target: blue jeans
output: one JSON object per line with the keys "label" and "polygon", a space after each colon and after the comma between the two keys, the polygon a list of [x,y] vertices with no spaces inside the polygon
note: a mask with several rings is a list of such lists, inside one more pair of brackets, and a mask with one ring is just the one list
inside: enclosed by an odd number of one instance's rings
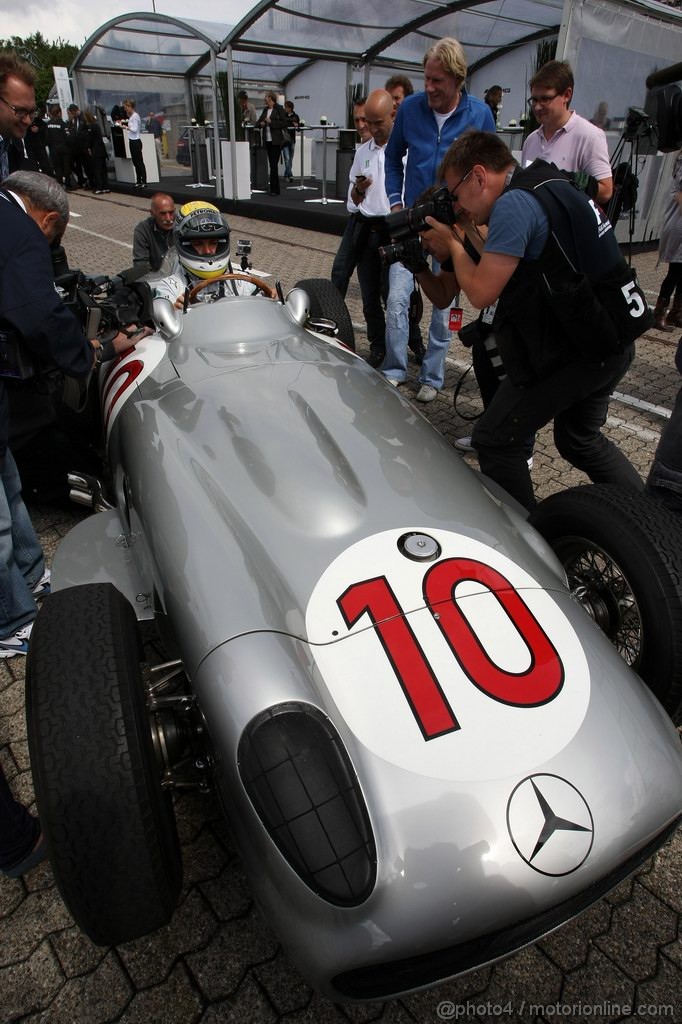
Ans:
{"label": "blue jeans", "polygon": [[33,620],[37,613],[37,607],[31,591],[44,572],[44,560],[42,550],[21,496],[21,483],[13,457],[8,449],[5,456],[4,466],[0,472],[0,639],[10,637],[19,629]]}
{"label": "blue jeans", "polygon": [[[391,265],[389,272],[389,291],[386,315],[386,356],[380,370],[386,377],[401,381],[406,380],[408,355],[409,321],[408,317],[410,297],[413,289],[413,274],[400,263]],[[431,319],[425,356],[420,370],[419,381],[440,390],[444,384],[445,361],[451,338],[449,326],[449,309],[439,310],[434,305]],[[440,264],[433,258],[432,267],[434,273],[438,272]]]}
{"label": "blue jeans", "polygon": [[292,164],[294,149],[294,142],[282,144],[281,152],[284,162],[284,178],[293,178],[292,168]]}

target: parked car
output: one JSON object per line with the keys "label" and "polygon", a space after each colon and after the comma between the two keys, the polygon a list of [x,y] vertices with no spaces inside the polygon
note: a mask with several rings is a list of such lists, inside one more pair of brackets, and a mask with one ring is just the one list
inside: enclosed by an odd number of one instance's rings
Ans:
{"label": "parked car", "polygon": [[176,154],[176,161],[180,164],[186,166],[190,166],[191,162],[189,144],[189,129],[185,128],[182,132],[177,141]]}
{"label": "parked car", "polygon": [[[679,738],[661,702],[678,714],[682,680],[682,547],[675,518],[644,496],[588,486],[549,499],[534,516],[539,533],[507,494],[467,466],[405,396],[354,354],[348,311],[328,281],[304,281],[287,295],[234,296],[177,310],[158,297],[152,304],[157,332],[105,368],[99,384],[116,507],[84,519],[63,540],[54,558],[53,585],[34,626],[27,668],[28,735],[38,808],[57,885],[75,920],[96,944],[126,943],[170,921],[183,876],[171,794],[182,787],[216,788],[259,903],[302,973],[327,997],[342,1002],[383,999],[437,983],[510,954],[583,911],[639,866],[675,831],[682,811],[682,759]],[[142,665],[139,622],[155,622],[169,655],[160,667]]]}

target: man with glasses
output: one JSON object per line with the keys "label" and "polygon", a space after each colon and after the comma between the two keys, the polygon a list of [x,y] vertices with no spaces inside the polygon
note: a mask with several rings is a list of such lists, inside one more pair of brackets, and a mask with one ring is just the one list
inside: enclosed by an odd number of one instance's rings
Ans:
{"label": "man with glasses", "polygon": [[35,81],[35,73],[28,63],[19,59],[14,52],[2,51],[0,55],[0,181],[4,180],[10,173],[21,168],[38,168],[26,157],[24,141],[28,130],[37,114],[34,85]]}
{"label": "man with glasses", "polygon": [[553,419],[556,450],[592,480],[642,491],[642,481],[623,453],[600,432],[607,416],[610,395],[634,358],[634,341],[652,323],[642,293],[623,258],[609,222],[594,201],[577,189],[567,175],[541,160],[522,171],[506,146],[492,133],[468,132],[451,146],[440,168],[459,218],[453,228],[428,217],[424,242],[444,265],[436,278],[427,269],[416,275],[426,294],[437,305],[444,308],[460,286],[476,309],[497,304],[493,328],[506,373],[474,429],[472,441],[478,453],[481,469],[529,510],[536,505],[523,441]]}
{"label": "man with glasses", "polygon": [[538,129],[529,135],[523,146],[521,164],[525,167],[538,158],[553,163],[562,170],[589,176],[587,181],[578,180],[589,196],[603,206],[610,198],[614,188],[606,138],[603,131],[569,108],[574,88],[574,78],[569,62],[553,60],[543,65],[530,82],[529,104],[539,125]]}

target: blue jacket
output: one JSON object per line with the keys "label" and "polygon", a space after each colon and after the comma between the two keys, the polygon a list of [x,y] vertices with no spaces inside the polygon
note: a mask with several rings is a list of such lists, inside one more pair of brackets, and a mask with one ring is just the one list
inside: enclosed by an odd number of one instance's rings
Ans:
{"label": "blue jacket", "polygon": [[[457,109],[446,121],[440,134],[435,116],[428,103],[426,93],[422,92],[411,95],[400,104],[385,154],[385,185],[390,206],[402,203],[407,207],[412,205],[422,192],[437,182],[437,172],[441,161],[450,145],[468,128],[495,132],[495,123],[490,109],[484,102],[472,97],[463,88]],[[408,153],[404,183],[403,178],[403,156]]]}
{"label": "blue jacket", "polygon": [[[37,224],[4,192],[0,197],[0,329],[14,329],[23,337],[30,352],[74,377],[87,377],[93,366],[93,352],[77,319],[63,303],[56,291],[49,244]],[[0,377],[0,467],[3,463],[8,433],[8,413],[5,386]]]}

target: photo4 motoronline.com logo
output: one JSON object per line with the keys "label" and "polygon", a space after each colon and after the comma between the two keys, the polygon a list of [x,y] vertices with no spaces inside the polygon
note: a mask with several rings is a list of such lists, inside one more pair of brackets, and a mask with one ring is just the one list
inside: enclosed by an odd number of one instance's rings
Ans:
{"label": "photo4 motoronline.com logo", "polygon": [[592,1004],[585,1003],[569,1004],[560,1003],[542,1004],[521,1000],[518,1006],[510,1001],[505,1003],[477,1002],[456,1003],[445,999],[439,1003],[436,1010],[437,1017],[442,1020],[455,1021],[464,1019],[489,1018],[528,1014],[532,1017],[563,1018],[578,1017],[596,1019],[604,1018],[613,1019],[637,1015],[642,1017],[675,1019],[675,1007],[671,1004],[618,1004],[608,1001]]}

